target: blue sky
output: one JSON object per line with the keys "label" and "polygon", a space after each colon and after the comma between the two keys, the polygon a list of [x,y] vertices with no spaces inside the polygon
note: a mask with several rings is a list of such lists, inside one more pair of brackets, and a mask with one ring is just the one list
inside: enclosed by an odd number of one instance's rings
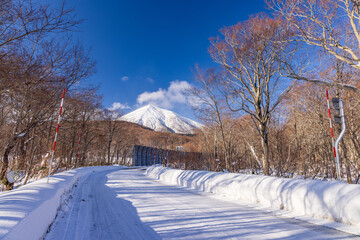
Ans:
{"label": "blue sky", "polygon": [[240,21],[246,20],[250,15],[265,11],[265,4],[263,0],[166,0],[120,0],[116,1],[79,0],[69,3],[77,11],[79,18],[86,20],[80,27],[81,31],[78,35],[78,41],[86,46],[92,48],[92,57],[97,61],[97,73],[89,80],[95,84],[101,84],[100,93],[104,96],[103,101],[104,107],[108,108],[115,107],[122,108],[125,113],[134,110],[140,106],[150,103],[172,110],[182,115],[196,120],[192,113],[185,96],[181,95],[181,88],[188,86],[193,80],[192,70],[197,62],[202,67],[207,67],[214,64],[207,52],[209,44],[208,38],[218,36],[220,27],[233,25]]}

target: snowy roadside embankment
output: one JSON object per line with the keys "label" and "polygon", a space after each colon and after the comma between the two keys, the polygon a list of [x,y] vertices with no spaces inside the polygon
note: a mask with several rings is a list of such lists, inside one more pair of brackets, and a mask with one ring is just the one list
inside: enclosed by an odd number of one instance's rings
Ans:
{"label": "snowy roadside embankment", "polygon": [[101,171],[122,168],[119,166],[108,166],[104,167],[89,167],[72,170],[56,174],[50,177],[49,183],[47,183],[47,178],[44,178],[11,191],[0,193],[0,239],[41,239],[46,232],[49,226],[53,221],[61,204],[64,193],[70,190],[78,179],[94,171]]}
{"label": "snowy roadside embankment", "polygon": [[252,175],[229,173],[198,171],[188,171],[166,168],[158,166],[147,168],[146,175],[152,178],[158,179],[166,183],[203,191],[241,200],[248,203],[260,204],[261,206],[287,210],[292,212],[298,215],[302,215],[325,219],[360,227],[360,186],[347,184],[335,181],[327,182],[311,180],[301,180]]}

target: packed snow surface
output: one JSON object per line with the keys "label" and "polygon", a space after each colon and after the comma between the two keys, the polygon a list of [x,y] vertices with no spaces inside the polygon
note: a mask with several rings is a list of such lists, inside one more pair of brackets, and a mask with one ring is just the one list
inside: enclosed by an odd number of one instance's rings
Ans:
{"label": "packed snow surface", "polygon": [[[307,216],[329,220],[328,225],[340,229],[356,234],[360,234],[360,186],[348,184],[337,181],[330,181],[330,182],[311,180],[297,180],[263,176],[228,173],[197,171],[188,171],[165,168],[158,166],[148,168],[146,174],[151,177],[162,181],[171,184],[212,193],[234,199],[238,199],[248,203],[258,204],[262,206],[289,211],[296,216]],[[334,222],[341,222],[349,225],[339,224]]]}
{"label": "packed snow surface", "polygon": [[0,239],[18,240],[27,239],[25,240],[37,239],[41,239],[44,235],[53,221],[62,202],[64,193],[70,190],[76,181],[82,177],[93,172],[99,171],[103,171],[107,169],[118,169],[123,167],[118,166],[116,167],[93,167],[81,168],[56,174],[50,177],[49,183],[47,183],[47,178],[44,178],[11,191],[0,193]]}
{"label": "packed snow surface", "polygon": [[105,171],[98,171],[87,176],[80,180],[70,198],[61,208],[48,234],[46,235],[45,240],[82,239],[86,240],[97,239],[101,240],[122,239],[130,240],[133,239],[159,239],[153,229],[142,223],[135,208],[131,202],[125,199],[120,197],[118,192],[122,190],[117,187],[116,183],[122,182],[123,191],[131,187],[129,179],[125,179],[124,176],[129,176],[128,172],[132,170],[126,168],[119,170],[112,169]]}
{"label": "packed snow surface", "polygon": [[127,114],[121,117],[120,120],[135,123],[148,128],[152,129],[156,131],[168,132],[172,132],[182,134],[190,134],[194,132],[194,129],[198,129],[202,128],[202,125],[190,119],[181,116],[171,111],[167,110],[152,105],[148,105]]}
{"label": "packed snow surface", "polygon": [[305,222],[287,218],[281,218],[267,212],[244,205],[240,205],[233,202],[217,199],[207,194],[203,194],[174,186],[166,186],[145,176],[143,171],[138,169],[122,169],[105,171],[93,173],[79,182],[74,190],[72,197],[60,210],[45,240],[84,239],[88,240],[95,239],[117,240],[122,239],[133,240],[172,239],[303,239],[349,239],[350,235],[320,226],[313,225]]}

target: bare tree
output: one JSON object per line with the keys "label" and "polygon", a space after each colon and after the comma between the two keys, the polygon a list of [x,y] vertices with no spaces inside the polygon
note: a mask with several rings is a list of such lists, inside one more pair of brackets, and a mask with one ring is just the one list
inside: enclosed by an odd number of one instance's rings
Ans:
{"label": "bare tree", "polygon": [[214,155],[214,160],[218,158],[217,151],[218,153],[217,142],[217,132],[220,131],[220,138],[223,148],[225,168],[231,171],[231,161],[229,157],[229,144],[225,135],[224,122],[223,118],[226,118],[228,114],[226,112],[226,104],[223,95],[220,90],[220,78],[213,68],[206,71],[201,70],[197,65],[196,70],[194,74],[196,82],[198,85],[198,87],[193,86],[188,92],[190,96],[196,99],[197,104],[193,107],[196,112],[200,115],[200,118],[207,122],[215,124]]}
{"label": "bare tree", "polygon": [[[112,157],[115,155],[116,151],[116,147],[113,146],[113,143],[116,138],[117,132],[119,129],[119,119],[121,115],[119,111],[115,110],[105,109],[104,112],[104,122],[106,125],[105,138],[106,136],[106,145],[107,163],[108,165],[112,164],[113,160]],[[120,141],[120,138],[116,140]],[[113,150],[113,153],[110,151]]]}
{"label": "bare tree", "polygon": [[280,71],[283,67],[282,62],[290,62],[292,56],[289,45],[289,40],[291,33],[284,22],[279,19],[273,19],[265,15],[258,15],[242,23],[229,27],[224,28],[220,31],[224,37],[211,40],[211,44],[210,53],[212,58],[223,67],[224,71],[223,83],[226,89],[228,95],[227,97],[230,108],[234,111],[241,111],[250,114],[261,138],[263,150],[263,157],[262,161],[264,174],[269,175],[268,127],[271,114],[286,94],[294,86],[296,80],[294,80],[286,87],[280,85],[284,79],[280,75]]}

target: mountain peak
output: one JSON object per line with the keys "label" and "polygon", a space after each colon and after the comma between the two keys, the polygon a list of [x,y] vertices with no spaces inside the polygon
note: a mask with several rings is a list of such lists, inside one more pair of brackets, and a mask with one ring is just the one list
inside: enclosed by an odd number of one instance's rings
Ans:
{"label": "mountain peak", "polygon": [[147,105],[140,108],[138,109],[156,110],[160,110],[160,108],[154,105],[150,104]]}
{"label": "mountain peak", "polygon": [[152,104],[147,104],[149,105],[146,105],[140,108],[155,108],[155,109],[159,107],[156,107],[156,106]]}
{"label": "mountain peak", "polygon": [[153,105],[149,104],[125,115],[120,118],[120,120],[125,121],[132,122],[142,126],[147,127],[156,131],[167,132],[173,132],[183,134],[189,134],[193,133],[195,129],[198,129],[202,127],[202,125],[190,119],[181,116],[169,110],[163,109]]}

